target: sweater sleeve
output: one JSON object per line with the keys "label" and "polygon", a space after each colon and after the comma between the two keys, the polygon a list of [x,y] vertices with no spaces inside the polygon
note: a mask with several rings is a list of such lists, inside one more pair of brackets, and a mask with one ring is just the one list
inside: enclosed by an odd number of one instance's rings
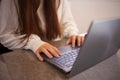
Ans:
{"label": "sweater sleeve", "polygon": [[23,48],[27,49],[31,49],[33,52],[37,52],[35,51],[42,45],[46,43],[47,42],[42,41],[39,36],[38,36],[34,34],[32,34],[29,38],[27,45]]}
{"label": "sweater sleeve", "polygon": [[37,52],[35,51],[42,45],[46,43],[47,42],[42,41],[39,36],[38,36],[34,34],[32,34],[29,38],[27,42],[27,39],[21,42],[21,41],[20,37],[21,39],[24,35],[19,36],[15,34],[7,33],[6,34],[0,35],[0,42],[6,47],[13,50],[16,49],[20,48],[23,49],[29,49],[33,51],[33,52]]}
{"label": "sweater sleeve", "polygon": [[66,37],[68,37],[72,35],[77,35],[79,31],[76,24],[72,14],[71,11],[70,2],[67,1],[69,0],[65,0],[61,1],[63,2],[62,6],[63,4],[62,11],[62,20],[61,24],[62,22],[63,31],[63,35]]}

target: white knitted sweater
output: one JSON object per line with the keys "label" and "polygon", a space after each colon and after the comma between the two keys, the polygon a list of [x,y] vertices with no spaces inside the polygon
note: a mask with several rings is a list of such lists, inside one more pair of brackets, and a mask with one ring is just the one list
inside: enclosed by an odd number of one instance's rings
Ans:
{"label": "white knitted sweater", "polygon": [[[45,41],[42,41],[40,37],[34,34],[31,35],[28,42],[26,46],[23,47],[23,44],[24,46],[26,41],[22,42],[21,42],[20,38],[25,35],[14,34],[14,33],[16,30],[18,26],[17,11],[16,13],[15,5],[13,1],[14,0],[2,0],[0,6],[0,44],[1,42],[4,46],[9,48],[10,49],[15,49],[20,48],[29,49],[33,51],[34,52],[42,45],[46,43]],[[71,12],[70,6],[68,1],[66,0],[61,0],[61,3],[57,11],[59,21],[62,28],[63,29],[63,33],[64,37],[68,37],[74,34],[78,34],[78,30],[75,23],[72,15]],[[42,24],[43,29],[45,25],[44,20],[44,13],[43,15],[42,4],[44,3],[41,3],[41,5],[38,10],[38,13],[40,20],[41,18]]]}

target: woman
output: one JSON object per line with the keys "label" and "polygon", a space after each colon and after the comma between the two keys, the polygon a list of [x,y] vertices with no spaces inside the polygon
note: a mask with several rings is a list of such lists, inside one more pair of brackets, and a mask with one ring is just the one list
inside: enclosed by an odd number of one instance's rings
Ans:
{"label": "woman", "polygon": [[70,42],[72,45],[72,47],[75,47],[76,40],[79,47],[84,40],[84,37],[78,35],[78,30],[72,16],[70,9],[70,7],[67,0],[1,0],[0,7],[0,41],[4,46],[9,48],[10,49],[16,49],[18,48],[29,49],[33,51],[40,61],[43,61],[43,58],[40,53],[43,52],[47,57],[52,58],[53,56],[58,57],[59,57],[61,53],[60,53],[58,49],[52,45],[46,42],[46,40],[53,41],[57,39],[61,39],[63,37],[68,37],[68,41],[67,39],[66,44],[67,46]]}

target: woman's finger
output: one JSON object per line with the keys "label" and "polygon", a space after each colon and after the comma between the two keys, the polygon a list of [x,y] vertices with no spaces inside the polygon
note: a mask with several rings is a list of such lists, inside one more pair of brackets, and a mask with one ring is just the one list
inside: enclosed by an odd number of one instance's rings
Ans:
{"label": "woman's finger", "polygon": [[72,46],[74,49],[76,41],[76,36],[72,36]]}
{"label": "woman's finger", "polygon": [[82,38],[79,36],[77,36],[77,43],[79,47],[81,44]]}
{"label": "woman's finger", "polygon": [[40,54],[41,53],[37,52],[36,55],[39,60],[42,61],[44,60]]}
{"label": "woman's finger", "polygon": [[65,44],[67,45],[71,42],[71,38],[69,38],[66,42]]}
{"label": "woman's finger", "polygon": [[61,55],[61,52],[55,47],[53,47],[53,48],[58,55]]}
{"label": "woman's finger", "polygon": [[59,57],[58,53],[55,51],[53,47],[49,48],[48,49],[48,50],[53,56],[58,57]]}
{"label": "woman's finger", "polygon": [[50,46],[46,48],[50,51],[48,52],[51,52],[55,57],[59,57],[61,54],[59,50],[55,47],[49,44],[48,46]]}
{"label": "woman's finger", "polygon": [[48,58],[53,58],[53,57],[49,51],[48,53],[48,50],[44,48],[41,50]]}
{"label": "woman's finger", "polygon": [[83,45],[85,38],[86,37],[82,37],[82,41],[81,39]]}

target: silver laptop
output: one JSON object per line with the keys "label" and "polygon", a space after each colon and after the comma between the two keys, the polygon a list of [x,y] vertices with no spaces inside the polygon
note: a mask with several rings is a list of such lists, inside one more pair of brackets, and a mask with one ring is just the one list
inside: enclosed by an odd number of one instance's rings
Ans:
{"label": "silver laptop", "polygon": [[62,54],[59,58],[55,58],[49,59],[45,57],[45,60],[50,63],[61,69],[65,72],[68,73],[68,77],[70,77],[74,76],[79,73],[93,66],[102,61],[111,56],[117,52],[120,46],[120,36],[119,38],[120,32],[120,19],[113,19],[111,20],[103,20],[93,21],[90,26],[89,30],[84,43],[81,47],[76,46],[75,48],[72,48],[71,45],[66,46],[62,46],[62,47],[58,49],[60,50]]}

